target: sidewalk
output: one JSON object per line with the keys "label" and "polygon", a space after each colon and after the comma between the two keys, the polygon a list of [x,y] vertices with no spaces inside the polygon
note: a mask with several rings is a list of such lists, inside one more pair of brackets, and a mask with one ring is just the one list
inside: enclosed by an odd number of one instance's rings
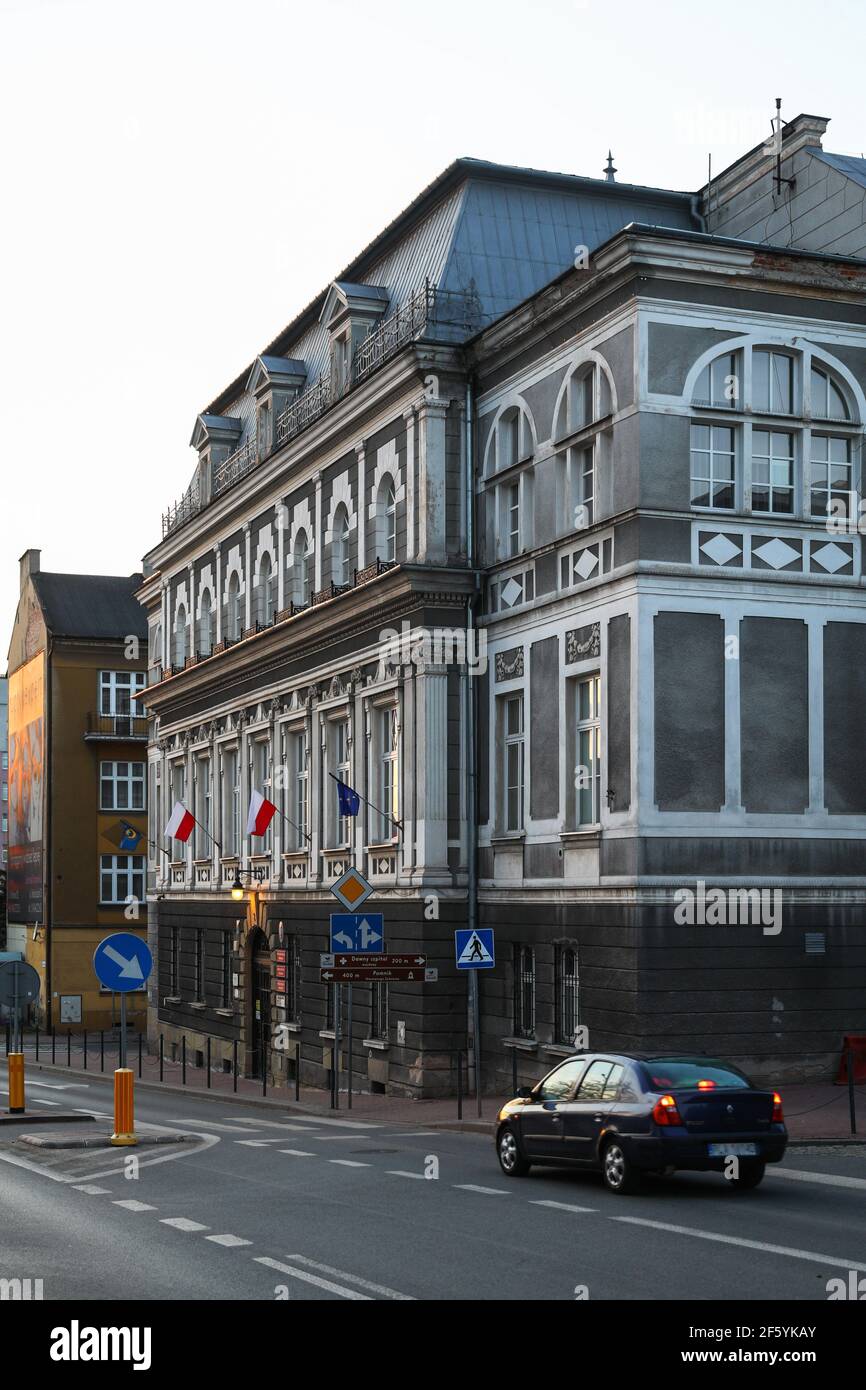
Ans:
{"label": "sidewalk", "polygon": [[[142,1055],[140,1080],[137,1042],[129,1047],[128,1064],[135,1072],[137,1085],[148,1090],[226,1099],[236,1095],[241,1102],[275,1109],[320,1115],[338,1113],[331,1109],[329,1091],[302,1085],[296,1101],[294,1087],[263,1090],[262,1082],[238,1077],[234,1091],[232,1075],[212,1070],[209,1088],[206,1070],[187,1063],[184,1087],[181,1062],[164,1059],[163,1078],[160,1082],[158,1056]],[[397,1123],[432,1128],[458,1129],[489,1134],[498,1111],[509,1097],[482,1096],[482,1114],[479,1120],[475,1096],[463,1096],[462,1120],[458,1119],[456,1097],[421,1101],[399,1097],[355,1092],[350,1111],[345,1089],[339,1095],[339,1112],[342,1117],[381,1123]],[[851,1137],[848,1088],[827,1082],[786,1084],[780,1089],[790,1141],[839,1141],[866,1143],[866,1085],[855,1086],[857,1135]],[[37,1064],[33,1037],[26,1038],[26,1071],[32,1077],[36,1071],[59,1072],[87,1079],[104,1075],[108,1080],[118,1063],[116,1045],[105,1046],[104,1072],[100,1072],[100,1050],[95,1040],[88,1048],[86,1063],[80,1038],[71,1049],[71,1067],[67,1068],[65,1039],[58,1036],[55,1065],[51,1064],[51,1039],[40,1038],[39,1060]]]}

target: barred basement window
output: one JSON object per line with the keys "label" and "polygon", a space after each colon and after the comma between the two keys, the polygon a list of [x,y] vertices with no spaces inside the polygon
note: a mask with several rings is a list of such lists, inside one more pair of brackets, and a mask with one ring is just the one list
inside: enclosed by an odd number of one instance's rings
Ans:
{"label": "barred basement window", "polygon": [[515,1037],[535,1038],[535,960],[533,947],[516,944],[513,948],[513,968],[514,984],[513,1007],[513,1033]]}
{"label": "barred basement window", "polygon": [[574,947],[559,946],[555,947],[555,995],[556,1017],[555,1031],[557,1042],[568,1044],[573,1043],[579,1020],[578,995],[578,962],[577,951]]}

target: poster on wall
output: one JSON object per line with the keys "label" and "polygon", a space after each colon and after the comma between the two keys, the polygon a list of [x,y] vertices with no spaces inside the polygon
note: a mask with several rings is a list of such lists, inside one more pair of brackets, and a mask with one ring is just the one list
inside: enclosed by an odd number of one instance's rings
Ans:
{"label": "poster on wall", "polygon": [[45,786],[44,762],[44,659],[41,654],[10,675],[8,727],[9,749],[9,803],[7,899],[9,923],[35,923],[43,920],[43,821]]}

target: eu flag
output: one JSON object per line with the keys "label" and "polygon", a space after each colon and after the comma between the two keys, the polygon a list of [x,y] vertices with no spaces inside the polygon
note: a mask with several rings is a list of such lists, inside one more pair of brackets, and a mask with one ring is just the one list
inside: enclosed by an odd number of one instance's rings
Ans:
{"label": "eu flag", "polygon": [[356,816],[359,810],[361,798],[357,792],[348,785],[336,778],[337,784],[339,812],[340,816]]}

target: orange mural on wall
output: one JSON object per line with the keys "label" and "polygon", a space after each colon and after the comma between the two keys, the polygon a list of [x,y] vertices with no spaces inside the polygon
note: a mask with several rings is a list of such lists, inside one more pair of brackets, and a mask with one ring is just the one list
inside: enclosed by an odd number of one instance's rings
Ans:
{"label": "orange mural on wall", "polygon": [[9,767],[8,771],[9,801],[8,876],[8,920],[13,923],[34,923],[43,919],[43,838],[45,787],[44,657],[41,653],[9,676]]}

